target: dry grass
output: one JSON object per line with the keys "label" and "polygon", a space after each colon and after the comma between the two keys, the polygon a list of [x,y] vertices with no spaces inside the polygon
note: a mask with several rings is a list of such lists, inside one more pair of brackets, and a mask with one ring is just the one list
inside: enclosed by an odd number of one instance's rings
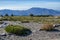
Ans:
{"label": "dry grass", "polygon": [[53,24],[43,24],[43,27],[42,25],[41,30],[43,30],[50,31],[54,29],[54,28]]}

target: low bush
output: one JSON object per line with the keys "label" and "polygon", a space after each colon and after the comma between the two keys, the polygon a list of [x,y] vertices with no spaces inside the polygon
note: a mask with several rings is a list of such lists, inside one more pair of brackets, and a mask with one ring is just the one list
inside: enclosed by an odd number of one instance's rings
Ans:
{"label": "low bush", "polygon": [[43,24],[43,27],[42,25],[41,30],[43,30],[50,31],[54,29],[54,28],[53,24]]}
{"label": "low bush", "polygon": [[29,32],[30,30],[21,26],[15,25],[10,25],[5,28],[5,29],[7,33],[10,33],[18,35],[24,35],[28,34],[28,30]]}
{"label": "low bush", "polygon": [[21,23],[28,23],[30,22],[26,20],[22,20],[24,21],[21,21]]}

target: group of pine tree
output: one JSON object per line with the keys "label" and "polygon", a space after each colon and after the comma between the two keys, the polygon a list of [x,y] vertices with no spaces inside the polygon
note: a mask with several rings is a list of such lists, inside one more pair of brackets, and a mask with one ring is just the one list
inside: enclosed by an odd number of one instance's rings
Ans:
{"label": "group of pine tree", "polygon": [[[10,16],[7,14],[3,15],[0,15],[1,17],[6,16]],[[12,16],[14,16],[14,14],[9,15]]]}
{"label": "group of pine tree", "polygon": [[[31,13],[30,15],[29,13],[29,16],[38,17],[49,17],[54,15],[35,15]],[[10,14],[12,15],[5,14],[4,16],[16,16],[14,14]],[[4,15],[0,15],[2,18],[3,16]]]}

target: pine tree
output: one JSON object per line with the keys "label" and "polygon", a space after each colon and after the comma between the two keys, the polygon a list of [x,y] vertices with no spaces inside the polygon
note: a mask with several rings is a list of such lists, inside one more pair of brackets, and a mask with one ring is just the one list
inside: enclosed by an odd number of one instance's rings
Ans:
{"label": "pine tree", "polygon": [[14,16],[12,13],[11,16]]}
{"label": "pine tree", "polygon": [[10,16],[7,14],[5,14],[5,16]]}

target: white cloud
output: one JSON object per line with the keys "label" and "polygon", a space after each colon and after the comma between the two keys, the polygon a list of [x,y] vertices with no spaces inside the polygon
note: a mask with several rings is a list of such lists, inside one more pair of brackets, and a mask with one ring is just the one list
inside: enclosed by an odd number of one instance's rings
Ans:
{"label": "white cloud", "polygon": [[28,9],[32,7],[36,7],[45,8],[57,10],[60,10],[60,2],[44,2],[40,1],[42,2],[32,2],[24,3],[20,2],[22,3],[18,3],[14,4],[13,1],[11,4],[9,3],[4,2],[7,3],[5,5],[0,4],[1,5],[0,8],[1,9],[9,9],[20,10],[24,10]]}

